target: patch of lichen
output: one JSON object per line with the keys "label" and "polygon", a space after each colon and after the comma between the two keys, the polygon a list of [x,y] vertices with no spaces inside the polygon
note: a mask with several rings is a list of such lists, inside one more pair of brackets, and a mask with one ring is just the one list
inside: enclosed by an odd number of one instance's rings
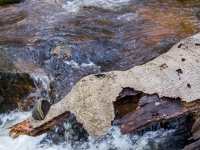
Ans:
{"label": "patch of lichen", "polygon": [[24,0],[0,0],[0,5],[2,5],[9,4],[22,2]]}
{"label": "patch of lichen", "polygon": [[0,108],[0,113],[2,113],[16,109],[18,107],[20,100],[24,99],[30,92],[34,92],[35,90],[35,86],[33,81],[29,74],[21,73],[14,73],[6,72],[2,70],[0,70],[0,96],[3,97],[4,101],[1,103]]}

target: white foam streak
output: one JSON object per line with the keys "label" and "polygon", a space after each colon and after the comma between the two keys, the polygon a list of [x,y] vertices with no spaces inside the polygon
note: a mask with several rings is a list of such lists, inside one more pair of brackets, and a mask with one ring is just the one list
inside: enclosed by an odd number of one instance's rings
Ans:
{"label": "white foam streak", "polygon": [[100,137],[96,139],[89,138],[88,142],[83,143],[76,148],[72,148],[69,144],[63,142],[63,143],[58,145],[46,143],[40,144],[40,141],[47,135],[45,134],[35,137],[31,137],[23,135],[21,135],[16,139],[13,140],[12,138],[8,136],[8,127],[21,121],[22,121],[31,115],[31,112],[26,112],[14,111],[9,114],[9,115],[5,114],[1,114],[0,117],[1,122],[2,122],[0,126],[0,149],[3,150],[58,150],[73,150],[77,149],[82,150],[107,150],[111,149],[124,150],[128,150],[132,149],[139,150],[150,149],[153,147],[148,147],[149,145],[148,141],[153,140],[153,146],[155,149],[159,149],[159,145],[163,143],[167,138],[171,136],[174,131],[175,130],[167,130],[161,129],[157,131],[149,132],[146,133],[142,136],[141,136],[134,134],[130,134],[122,135],[119,128],[115,126],[116,127],[111,127],[107,135]]}
{"label": "white foam streak", "polygon": [[116,18],[119,20],[123,20],[129,22],[127,21],[131,21],[137,18],[138,16],[138,14],[136,13],[125,13],[127,14],[120,15]]}
{"label": "white foam streak", "polygon": [[83,68],[92,67],[98,69],[100,69],[100,66],[95,65],[93,62],[89,61],[89,63],[82,63],[80,64],[72,60],[68,61],[65,61],[65,64],[69,65],[75,68]]}
{"label": "white foam streak", "polygon": [[76,12],[78,11],[85,6],[87,7],[88,6],[95,6],[107,9],[114,9],[116,7],[121,6],[126,4],[131,0],[105,0],[107,1],[101,0],[75,0],[71,1],[68,1],[67,4],[63,5],[63,8],[67,10],[69,12]]}

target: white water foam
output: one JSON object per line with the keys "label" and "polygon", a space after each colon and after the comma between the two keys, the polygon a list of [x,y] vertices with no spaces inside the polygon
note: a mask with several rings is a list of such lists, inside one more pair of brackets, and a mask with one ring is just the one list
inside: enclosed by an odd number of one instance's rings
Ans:
{"label": "white water foam", "polygon": [[138,17],[138,13],[125,13],[127,14],[120,15],[116,18],[119,20],[123,20],[129,22],[127,21],[131,21],[137,18]]}
{"label": "white water foam", "polygon": [[96,69],[100,71],[100,68],[102,67],[98,66],[91,61],[89,59],[89,63],[82,63],[80,64],[72,60],[68,61],[65,61],[64,63],[71,66],[75,68],[92,68]]}
{"label": "white water foam", "polygon": [[[9,114],[1,114],[0,117],[0,149],[3,150],[58,150],[67,150],[65,149],[72,150],[107,150],[111,149],[124,150],[142,150],[153,149],[158,150],[160,145],[168,138],[173,134],[174,130],[168,130],[160,129],[157,131],[152,131],[148,132],[141,136],[136,134],[130,134],[122,135],[119,128],[115,126],[111,127],[107,135],[100,137],[96,139],[92,139],[90,136],[88,141],[84,143],[79,143],[77,147],[73,148],[68,144],[66,142],[58,145],[46,143],[40,144],[41,140],[47,135],[45,134],[35,137],[31,137],[24,135],[20,135],[18,138],[14,139],[8,136],[8,132],[9,132],[8,128],[13,125],[21,121],[22,121],[31,115],[31,113],[29,112],[14,111]],[[149,141],[153,140],[153,147],[149,145]]]}
{"label": "white water foam", "polygon": [[36,150],[37,148],[37,144],[38,144],[40,140],[42,140],[45,135],[46,134],[36,137],[32,137],[24,135],[20,135],[18,138],[14,139],[8,136],[9,129],[8,128],[13,125],[21,121],[22,121],[31,115],[31,113],[29,112],[13,111],[9,114],[1,114],[0,117],[1,122],[0,129],[0,149],[3,150]]}
{"label": "white water foam", "polygon": [[72,12],[76,12],[80,10],[81,8],[91,6],[95,6],[100,7],[106,9],[114,9],[116,7],[123,6],[121,5],[125,5],[131,0],[105,0],[107,1],[103,0],[70,0],[72,1],[67,1],[67,4],[63,5],[63,8],[67,10],[65,11]]}

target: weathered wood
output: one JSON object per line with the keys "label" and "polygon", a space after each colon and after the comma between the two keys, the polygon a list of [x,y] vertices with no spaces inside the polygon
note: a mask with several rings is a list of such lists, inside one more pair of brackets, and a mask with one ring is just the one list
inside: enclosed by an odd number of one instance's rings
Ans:
{"label": "weathered wood", "polygon": [[197,141],[196,141],[189,145],[184,148],[183,150],[200,150],[200,140],[199,140]]}
{"label": "weathered wood", "polygon": [[[200,118],[197,116],[195,116],[196,120],[195,118],[195,122],[193,126],[191,131],[194,137],[200,133]],[[199,109],[199,111],[200,111],[200,110]],[[197,114],[198,114],[198,113],[197,112]]]}
{"label": "weathered wood", "polygon": [[189,138],[188,140],[196,140],[200,139],[200,132],[197,133],[197,134]]}
{"label": "weathered wood", "polygon": [[[134,132],[143,130],[144,129],[149,126],[156,124],[160,122],[168,122],[174,119],[181,117],[190,113],[190,110],[181,106],[181,101],[177,99],[164,98],[160,99],[160,100],[154,96],[152,96],[148,95],[150,96],[145,96],[146,104],[139,108],[127,115],[117,121],[116,124],[120,124],[122,126],[120,126],[122,134],[126,134],[130,132]],[[154,98],[154,102],[153,100]]]}
{"label": "weathered wood", "polygon": [[51,121],[47,122],[41,126],[37,128],[32,128],[32,126],[30,124],[30,119],[34,119],[31,117],[26,120],[24,120],[24,121],[14,125],[11,128],[10,126],[10,130],[9,135],[13,137],[13,138],[17,138],[18,136],[22,134],[31,136],[35,136],[40,135],[49,131],[49,128],[53,126],[59,122],[63,120],[68,117],[69,117],[70,113],[71,112],[67,112],[65,113],[60,115],[60,116],[54,118],[53,117]]}

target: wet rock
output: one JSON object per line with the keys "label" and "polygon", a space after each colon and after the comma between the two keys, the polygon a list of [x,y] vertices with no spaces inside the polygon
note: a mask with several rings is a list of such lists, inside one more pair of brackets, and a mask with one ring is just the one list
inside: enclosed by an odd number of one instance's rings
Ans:
{"label": "wet rock", "polygon": [[70,59],[72,54],[72,51],[71,46],[57,46],[51,50],[51,54],[52,56],[56,56],[60,57],[64,59]]}
{"label": "wet rock", "polygon": [[22,0],[0,0],[0,5],[2,5],[14,3],[18,3],[24,1]]}
{"label": "wet rock", "polygon": [[[35,87],[34,83],[32,79],[28,74],[22,73],[15,73],[5,72],[1,70],[0,73],[0,94],[1,96],[0,101],[1,101],[0,106],[0,113],[8,112],[15,109],[19,107],[22,102],[26,99],[29,94],[30,93],[35,91]],[[26,102],[26,107],[23,109],[27,109],[29,107],[29,103],[27,103]]]}

